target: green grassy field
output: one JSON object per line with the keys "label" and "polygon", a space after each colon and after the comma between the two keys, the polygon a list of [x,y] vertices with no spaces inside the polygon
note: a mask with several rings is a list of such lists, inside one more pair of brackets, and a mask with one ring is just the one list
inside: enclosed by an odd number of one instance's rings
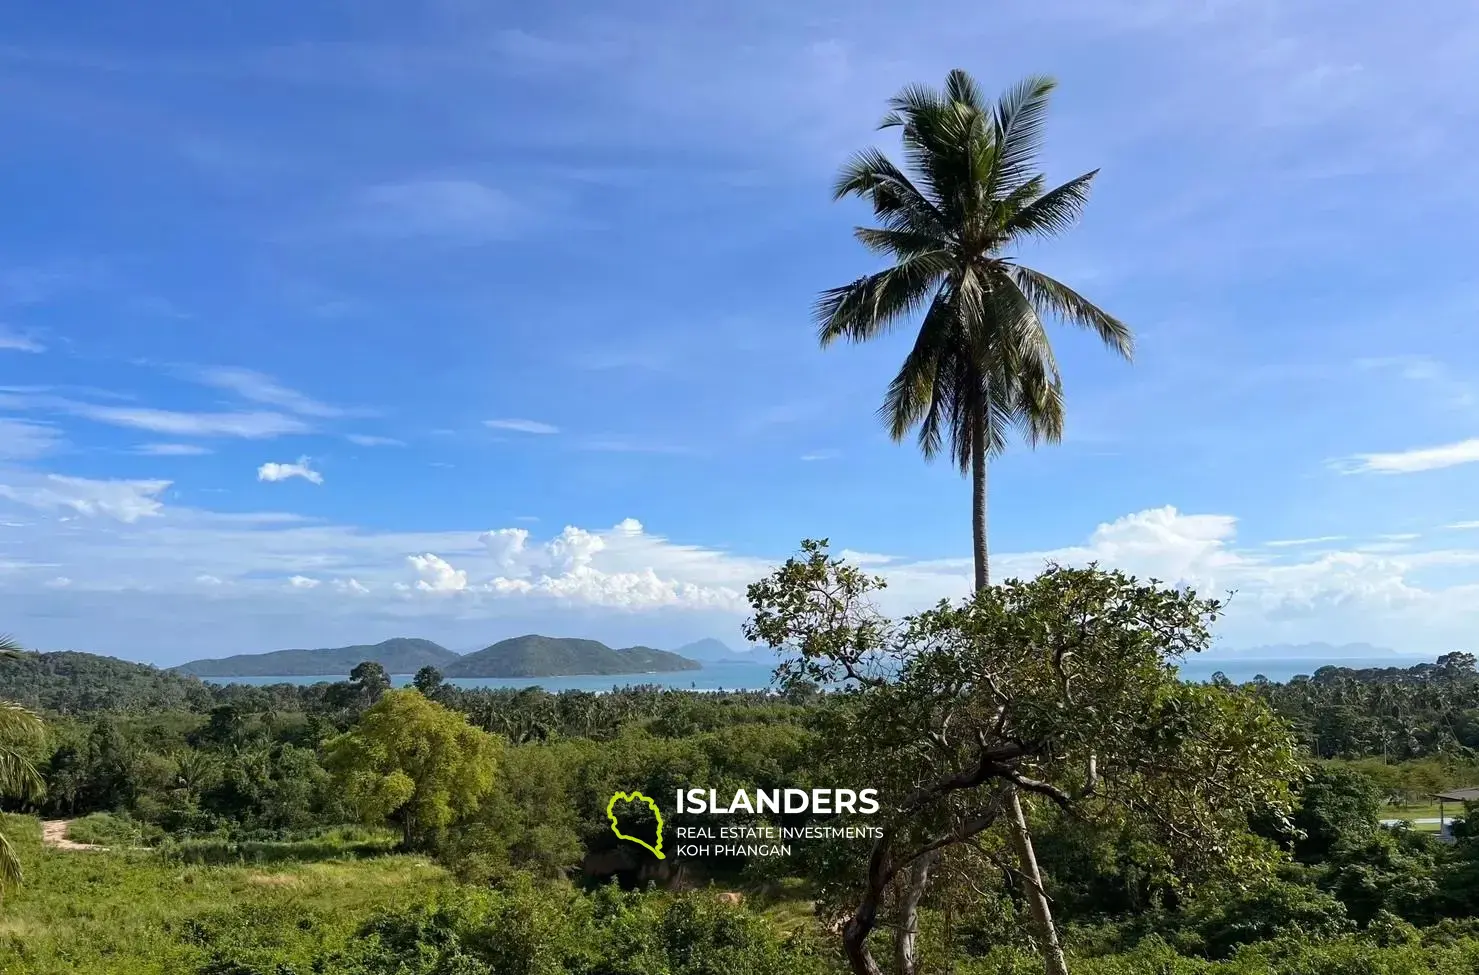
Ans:
{"label": "green grassy field", "polygon": [[220,953],[242,961],[257,955],[300,963],[347,941],[361,922],[378,909],[425,902],[450,885],[444,870],[419,857],[393,856],[257,866],[194,866],[170,862],[151,851],[62,851],[42,847],[38,822],[30,817],[5,816],[3,828],[22,859],[27,881],[0,904],[0,971],[8,975],[129,975],[197,972]]}

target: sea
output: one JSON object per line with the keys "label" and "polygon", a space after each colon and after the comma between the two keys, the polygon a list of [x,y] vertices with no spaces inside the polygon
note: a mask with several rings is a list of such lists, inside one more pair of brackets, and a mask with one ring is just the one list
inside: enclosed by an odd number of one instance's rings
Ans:
{"label": "sea", "polygon": [[[551,692],[570,690],[604,692],[626,686],[645,685],[700,691],[762,690],[772,688],[773,663],[744,660],[703,663],[702,670],[650,674],[571,676],[539,678],[447,678],[447,683],[464,688],[524,688],[536,686]],[[1192,658],[1179,668],[1184,679],[1203,683],[1219,671],[1235,683],[1247,682],[1260,675],[1279,683],[1300,674],[1312,674],[1319,668],[1332,665],[1355,668],[1410,667],[1427,659],[1394,654],[1381,658],[1332,660],[1293,657],[1273,660],[1234,658]],[[211,683],[223,684],[266,685],[284,683],[307,685],[346,680],[346,675],[276,676],[210,678]],[[412,675],[391,675],[396,687],[410,684]]]}

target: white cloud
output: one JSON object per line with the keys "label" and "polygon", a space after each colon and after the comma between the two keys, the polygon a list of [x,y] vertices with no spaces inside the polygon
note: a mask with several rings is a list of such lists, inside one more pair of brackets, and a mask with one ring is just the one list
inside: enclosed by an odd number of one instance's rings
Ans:
{"label": "white cloud", "polygon": [[31,337],[14,331],[3,325],[0,325],[0,350],[18,351],[32,353],[41,353],[47,350],[45,346]]}
{"label": "white cloud", "polygon": [[453,592],[466,590],[468,583],[467,571],[454,569],[447,561],[436,555],[428,554],[407,556],[408,560],[421,578],[416,585],[419,590],[430,592]]}
{"label": "white cloud", "polygon": [[300,575],[294,575],[289,580],[289,584],[292,588],[301,589],[315,589],[321,585],[321,581],[317,579]]}
{"label": "white cloud", "polygon": [[335,418],[350,415],[355,412],[325,403],[282,385],[270,376],[248,369],[228,367],[211,367],[194,372],[193,376],[201,383],[230,391],[247,400],[279,408],[298,415],[319,418]]}
{"label": "white cloud", "polygon": [[394,446],[398,447],[406,445],[404,441],[393,438],[373,435],[357,434],[349,434],[346,439],[357,445],[366,447],[387,446]]}
{"label": "white cloud", "polygon": [[0,497],[31,507],[43,510],[66,509],[88,517],[108,517],[127,523],[158,515],[163,506],[158,496],[172,484],[167,480],[96,480],[51,474],[26,484],[0,484]]}
{"label": "white cloud", "polygon": [[208,574],[202,574],[197,576],[195,581],[203,585],[215,587],[220,586],[224,584],[223,580],[216,576]]}
{"label": "white cloud", "polygon": [[134,452],[141,455],[162,457],[175,456],[201,456],[211,454],[211,449],[201,445],[177,443],[146,443],[135,448]]}
{"label": "white cloud", "polygon": [[311,469],[309,457],[300,457],[296,463],[286,463],[268,462],[261,465],[257,471],[257,480],[265,482],[280,482],[296,477],[304,479],[316,485],[321,485],[325,482],[321,473]]}
{"label": "white cloud", "polygon": [[301,420],[274,412],[245,412],[191,413],[139,407],[121,407],[69,402],[61,405],[69,412],[94,421],[112,425],[146,430],[156,433],[187,436],[231,436],[249,439],[269,439],[280,435],[307,432],[310,428]]}
{"label": "white cloud", "polygon": [[823,449],[802,454],[799,459],[804,462],[813,462],[837,459],[840,455],[840,451],[833,449]]}
{"label": "white cloud", "polygon": [[1304,538],[1274,540],[1263,543],[1265,547],[1275,548],[1294,547],[1301,547],[1343,541],[1346,536],[1340,535],[1333,535]]}
{"label": "white cloud", "polygon": [[556,568],[563,573],[568,573],[590,564],[595,555],[606,547],[606,542],[601,536],[573,526],[567,526],[546,548]]}
{"label": "white cloud", "polygon": [[511,418],[512,419],[491,419],[483,421],[484,425],[493,429],[539,435],[551,435],[559,432],[559,428],[553,425],[535,420]]}
{"label": "white cloud", "polygon": [[530,534],[528,530],[520,528],[504,528],[485,532],[477,538],[487,549],[489,554],[500,567],[507,568],[512,566],[525,551]]}
{"label": "white cloud", "polygon": [[10,418],[0,418],[0,460],[31,460],[54,452],[64,444],[60,434],[52,425]]}
{"label": "white cloud", "polygon": [[334,586],[338,591],[358,595],[368,594],[370,590],[353,577],[348,579],[338,579],[334,580]]}
{"label": "white cloud", "polygon": [[65,576],[57,576],[49,581],[45,584],[48,588],[59,589],[63,589],[72,586],[72,579]]}
{"label": "white cloud", "polygon": [[1447,525],[1446,528],[1453,530],[1466,530],[1479,529],[1479,520],[1473,521],[1463,521]]}
{"label": "white cloud", "polygon": [[1385,453],[1358,454],[1339,465],[1345,473],[1405,474],[1441,469],[1479,461],[1479,438],[1476,438],[1440,446]]}

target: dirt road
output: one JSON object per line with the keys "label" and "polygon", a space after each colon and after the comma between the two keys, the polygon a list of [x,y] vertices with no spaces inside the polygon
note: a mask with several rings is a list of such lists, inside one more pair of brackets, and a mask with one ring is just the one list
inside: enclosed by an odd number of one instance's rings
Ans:
{"label": "dirt road", "polygon": [[73,850],[106,850],[106,847],[94,844],[78,843],[67,838],[67,829],[71,820],[44,820],[42,824],[42,840],[45,845],[60,849]]}

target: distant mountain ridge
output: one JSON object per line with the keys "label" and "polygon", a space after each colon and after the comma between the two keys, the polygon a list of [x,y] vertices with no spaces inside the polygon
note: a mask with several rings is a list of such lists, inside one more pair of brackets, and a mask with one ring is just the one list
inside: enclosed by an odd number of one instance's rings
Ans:
{"label": "distant mountain ridge", "polygon": [[613,649],[598,641],[568,638],[554,638],[531,634],[505,640],[459,658],[441,669],[446,678],[508,678],[661,673],[702,669],[701,664],[679,654],[641,646]]}
{"label": "distant mountain ridge", "polygon": [[372,661],[380,664],[389,674],[413,674],[423,666],[434,666],[440,669],[461,659],[457,654],[431,641],[414,638],[393,638],[377,644],[317,649],[289,649],[256,654],[240,654],[218,659],[200,659],[174,667],[174,671],[199,677],[346,676],[361,662]]}
{"label": "distant mountain ridge", "polygon": [[673,651],[679,655],[703,662],[743,661],[757,659],[755,652],[749,648],[737,650],[715,638],[705,638],[684,645]]}

